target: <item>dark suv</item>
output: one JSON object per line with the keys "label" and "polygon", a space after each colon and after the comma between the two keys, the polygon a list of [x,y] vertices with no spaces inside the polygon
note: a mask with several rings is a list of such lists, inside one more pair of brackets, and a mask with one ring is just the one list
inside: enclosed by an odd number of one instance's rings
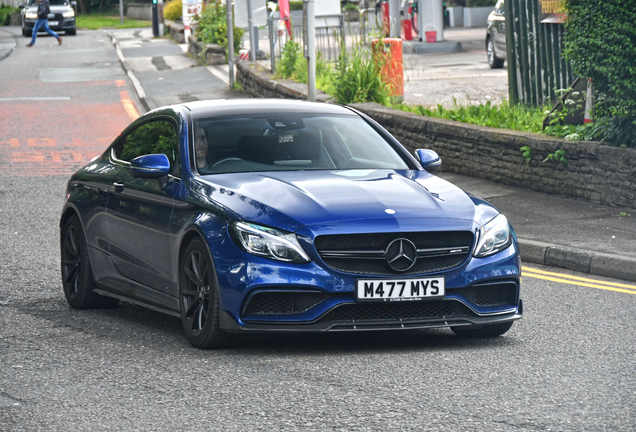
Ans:
{"label": "dark suv", "polygon": [[488,17],[487,26],[486,47],[488,59],[488,63],[491,68],[502,68],[507,57],[506,34],[505,25],[506,27],[505,14],[505,10],[504,6],[505,0],[498,0],[494,9]]}
{"label": "dark suv", "polygon": [[[75,12],[76,2],[67,0],[49,0],[50,10],[48,17],[49,28],[55,32],[64,31],[66,35],[75,35],[76,31]],[[22,33],[24,37],[31,37],[34,26],[37,19],[38,0],[29,0],[27,5],[21,3]]]}

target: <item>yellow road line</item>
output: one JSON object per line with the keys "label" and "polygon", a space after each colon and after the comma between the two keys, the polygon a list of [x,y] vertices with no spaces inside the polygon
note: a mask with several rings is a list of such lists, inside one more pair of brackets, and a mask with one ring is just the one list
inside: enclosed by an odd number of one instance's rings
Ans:
{"label": "yellow road line", "polygon": [[[523,276],[533,278],[567,284],[594,288],[636,295],[636,286],[600,281],[568,275],[543,271],[526,267],[522,267],[523,271]],[[629,289],[616,288],[616,286],[625,287]],[[554,275],[559,277],[547,276],[549,275]],[[584,281],[592,282],[596,283],[588,283]]]}
{"label": "yellow road line", "polygon": [[587,278],[579,277],[571,275],[545,271],[524,266],[521,267],[524,272],[529,272],[543,275],[552,276],[586,282],[624,288],[632,289],[636,290],[636,285],[631,285],[619,283],[609,282],[603,281]]}
{"label": "yellow road line", "polygon": [[139,117],[139,113],[135,106],[134,102],[130,98],[128,92],[123,88],[125,85],[125,81],[121,80],[116,80],[116,84],[120,89],[120,98],[123,106],[130,119],[133,121]]}

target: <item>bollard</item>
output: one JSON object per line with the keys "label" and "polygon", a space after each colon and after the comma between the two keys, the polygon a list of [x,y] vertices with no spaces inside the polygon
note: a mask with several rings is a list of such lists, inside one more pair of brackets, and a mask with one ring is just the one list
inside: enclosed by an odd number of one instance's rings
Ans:
{"label": "bollard", "polygon": [[402,101],[404,97],[403,56],[402,39],[398,38],[385,38],[383,39],[374,39],[372,42],[372,50],[374,57],[378,55],[383,63],[381,70],[382,80],[387,84],[391,98],[395,100]]}

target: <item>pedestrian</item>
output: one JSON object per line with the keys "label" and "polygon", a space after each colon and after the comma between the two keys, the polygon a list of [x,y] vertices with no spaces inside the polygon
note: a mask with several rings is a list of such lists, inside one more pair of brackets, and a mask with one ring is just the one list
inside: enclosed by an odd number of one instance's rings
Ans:
{"label": "pedestrian", "polygon": [[39,29],[43,28],[48,34],[57,38],[58,44],[61,45],[62,43],[62,38],[49,28],[48,21],[48,14],[50,14],[50,9],[49,5],[48,0],[38,0],[37,19],[34,26],[32,36],[31,42],[26,47],[32,47],[35,43]]}

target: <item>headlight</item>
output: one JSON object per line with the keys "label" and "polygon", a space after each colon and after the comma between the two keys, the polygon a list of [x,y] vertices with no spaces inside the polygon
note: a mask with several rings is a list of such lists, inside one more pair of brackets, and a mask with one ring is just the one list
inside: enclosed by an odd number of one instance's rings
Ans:
{"label": "headlight", "polygon": [[481,228],[478,233],[478,240],[474,255],[476,257],[485,257],[491,255],[507,248],[511,243],[511,238],[510,227],[506,217],[500,213],[498,216],[493,219]]}
{"label": "headlight", "polygon": [[312,261],[306,253],[299,244],[296,235],[291,233],[286,233],[275,229],[253,224],[242,222],[236,222],[231,226],[235,234],[244,250],[248,253],[273,259],[287,262],[300,263],[306,263]]}
{"label": "headlight", "polygon": [[25,15],[26,18],[29,19],[37,19],[37,13],[29,12],[28,11]]}
{"label": "headlight", "polygon": [[73,9],[69,11],[63,13],[63,17],[68,18],[74,17],[75,14]]}

